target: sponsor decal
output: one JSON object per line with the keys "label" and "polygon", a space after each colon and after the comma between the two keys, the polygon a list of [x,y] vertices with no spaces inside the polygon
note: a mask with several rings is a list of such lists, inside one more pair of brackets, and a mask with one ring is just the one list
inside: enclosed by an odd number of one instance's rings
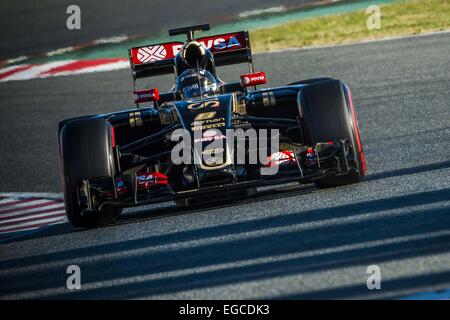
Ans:
{"label": "sponsor decal", "polygon": [[209,137],[214,136],[222,133],[217,130],[209,130],[203,133],[203,137]]}
{"label": "sponsor decal", "polygon": [[121,178],[117,178],[115,179],[116,183],[116,190],[117,194],[121,195],[127,193],[128,191],[128,189],[123,179]]}
{"label": "sponsor decal", "polygon": [[208,148],[210,149],[205,149],[202,153],[202,154],[207,155],[213,155],[220,154],[224,152],[224,148]]}
{"label": "sponsor decal", "polygon": [[216,123],[207,125],[203,125],[191,127],[193,131],[205,129],[210,129],[223,127],[225,126],[225,122],[219,122],[221,123]]}
{"label": "sponsor decal", "polygon": [[161,185],[165,185],[168,184],[168,178],[164,174],[157,172],[141,172],[137,174],[136,179],[138,189],[145,189],[149,188],[153,186]]}
{"label": "sponsor decal", "polygon": [[229,39],[220,37],[221,38],[212,38],[201,40],[198,42],[206,48],[220,51],[221,50],[233,48],[238,48],[242,46],[237,37],[233,36],[232,36],[228,38]]}
{"label": "sponsor decal", "polygon": [[221,105],[220,104],[219,100],[208,100],[210,101],[198,102],[197,102],[189,104],[187,108],[190,110],[199,110],[205,108],[217,108]]}
{"label": "sponsor decal", "polygon": [[191,127],[193,131],[205,129],[210,129],[223,127],[225,126],[225,122],[221,122],[219,123],[211,124],[207,125],[203,125]]}
{"label": "sponsor decal", "polygon": [[194,143],[203,142],[207,142],[226,139],[226,136],[222,134],[219,130],[211,129],[206,131],[205,131],[202,136],[202,138],[196,139],[195,138]]}
{"label": "sponsor decal", "polygon": [[264,72],[259,72],[257,73],[245,74],[240,76],[241,81],[241,85],[244,87],[252,86],[261,84],[265,84],[267,80]]}
{"label": "sponsor decal", "polygon": [[266,166],[272,166],[279,165],[286,162],[295,161],[294,151],[281,151],[279,152],[273,153],[267,160]]}
{"label": "sponsor decal", "polygon": [[197,130],[206,129],[211,129],[216,128],[223,127],[226,125],[225,122],[225,118],[218,118],[214,119],[211,119],[199,121],[194,121],[191,125],[193,131]]}
{"label": "sponsor decal", "polygon": [[134,103],[139,103],[148,102],[152,101],[159,100],[159,90],[156,88],[152,89],[145,89],[137,90],[133,91],[133,99]]}
{"label": "sponsor decal", "polygon": [[187,95],[190,91],[199,90],[199,84],[197,83],[193,83],[195,84],[187,85],[182,89],[184,95]]}
{"label": "sponsor decal", "polygon": [[137,58],[140,63],[145,63],[163,60],[166,58],[167,52],[164,46],[162,45],[158,45],[154,46],[142,47],[137,50]]}
{"label": "sponsor decal", "polygon": [[[214,53],[215,52],[238,49],[243,47],[242,43],[244,43],[244,36],[241,32],[236,34],[232,34],[224,35],[217,37],[216,36],[210,37],[200,38],[196,40],[204,47]],[[175,56],[181,51],[183,44],[177,44],[172,45],[172,55]]]}
{"label": "sponsor decal", "polygon": [[224,162],[222,157],[219,157],[215,156],[217,157],[212,157],[205,160],[205,164],[211,167],[215,167],[216,166],[222,165],[223,163]]}
{"label": "sponsor decal", "polygon": [[[158,44],[141,47],[131,48],[132,56],[132,62],[136,65],[144,63],[149,63],[162,60],[174,58],[181,50],[183,46],[183,42],[170,42],[168,43]],[[239,32],[235,33],[232,33],[208,37],[198,38],[196,41],[200,43],[204,47],[214,53],[218,52],[231,51],[238,49],[245,48],[247,41],[245,32]]]}
{"label": "sponsor decal", "polygon": [[194,121],[200,121],[209,119],[213,118],[216,114],[216,112],[214,111],[210,112],[206,112],[195,115],[197,116],[194,119]]}
{"label": "sponsor decal", "polygon": [[130,127],[135,127],[142,126],[143,124],[141,112],[131,112],[129,115],[129,121]]}

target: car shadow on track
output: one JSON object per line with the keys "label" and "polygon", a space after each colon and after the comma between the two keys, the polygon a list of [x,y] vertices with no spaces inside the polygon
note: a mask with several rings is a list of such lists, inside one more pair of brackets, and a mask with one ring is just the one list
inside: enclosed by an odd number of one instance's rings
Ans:
{"label": "car shadow on track", "polygon": [[[284,298],[320,298],[375,297],[365,286],[365,267],[370,264],[439,253],[447,253],[450,249],[450,189],[443,189],[320,209],[316,209],[264,218],[184,231],[103,245],[98,245],[0,262],[0,295],[13,292],[17,293],[61,287],[66,282],[65,273],[60,270],[78,258],[86,259],[83,265],[85,283],[98,282],[96,287],[76,292],[44,293],[44,298],[133,298],[173,293],[216,286],[288,276],[303,275],[354,266],[361,266],[361,287],[348,287],[310,293],[292,294]],[[450,161],[392,171],[367,176],[368,181],[446,168],[450,167]],[[263,201],[283,195],[292,196],[315,191],[312,187],[290,187],[289,192],[267,190],[261,197],[242,201]],[[396,290],[419,287],[427,276],[423,275],[417,282],[391,281],[384,286]],[[125,223],[145,219],[157,212],[143,213]],[[430,275],[430,282],[449,279],[444,272],[442,277]],[[31,265],[38,265],[36,270],[20,271]],[[340,223],[327,223],[341,219]],[[390,210],[395,214],[385,214]]]}
{"label": "car shadow on track", "polygon": [[383,179],[415,174],[450,168],[450,161],[445,161],[441,162],[435,163],[430,164],[417,166],[409,168],[405,168],[389,171],[385,171],[369,175],[365,177],[364,181],[371,181]]}
{"label": "car shadow on track", "polygon": [[[84,283],[97,283],[94,287],[76,292],[67,291],[56,293],[46,292],[43,297],[48,298],[134,298],[167,294],[196,289],[290,276],[307,276],[311,273],[337,270],[348,267],[361,266],[361,286],[365,288],[365,267],[371,264],[450,251],[450,189],[438,190],[338,206],[328,209],[316,209],[278,216],[156,236],[41,255],[28,258],[0,262],[0,279],[5,271],[8,276],[2,279],[3,291],[16,293],[60,287],[65,281],[64,267],[79,258],[88,258],[82,265]],[[39,265],[38,270],[23,272],[19,270],[31,264]],[[344,219],[339,223],[321,223],[331,219]],[[324,292],[324,297],[336,293],[339,298],[339,292]],[[419,209],[423,206],[432,204],[433,208]],[[388,210],[394,210],[396,214],[384,214]],[[214,238],[212,242],[194,242]],[[301,294],[300,298],[308,298],[308,294]],[[247,236],[256,231],[257,235]],[[291,227],[283,231],[281,227]],[[349,295],[344,290],[342,296]],[[367,215],[373,217],[367,221]],[[436,208],[441,203],[445,205]]]}
{"label": "car shadow on track", "polygon": [[[318,191],[318,189],[312,185],[301,185],[292,183],[288,185],[260,191],[255,195],[250,197],[220,200],[206,204],[186,208],[180,207],[170,204],[162,208],[155,205],[153,208],[145,208],[141,209],[137,206],[132,212],[128,212],[124,214],[113,224],[100,227],[96,229],[109,228],[121,225],[174,216],[193,214],[207,210],[212,210],[250,204],[273,199],[279,199],[308,194]],[[15,242],[22,241],[32,238],[35,239],[75,232],[77,233],[92,230],[90,229],[79,229],[75,228],[68,223],[57,225],[41,233],[23,237],[15,240]]]}
{"label": "car shadow on track", "polygon": [[294,300],[315,299],[353,299],[363,297],[366,299],[374,298],[391,299],[401,299],[411,295],[411,293],[428,292],[430,291],[430,287],[437,286],[441,288],[446,288],[450,287],[450,272],[447,271],[430,274],[407,277],[393,280],[382,281],[381,290],[374,290],[370,292],[365,285],[353,286],[348,286],[311,292],[303,294],[296,294],[273,297],[272,299]]}
{"label": "car shadow on track", "polygon": [[135,212],[123,216],[115,223],[118,224],[133,223],[133,222],[142,220],[160,218],[174,215],[191,214],[198,212],[202,212],[206,210],[212,210],[256,203],[263,201],[268,201],[274,199],[279,199],[305,195],[318,191],[318,189],[312,185],[289,184],[288,185],[260,191],[255,195],[248,197],[221,200],[219,199],[209,203],[196,205],[196,206],[186,208],[173,206],[164,208],[164,212],[158,208],[135,211]]}
{"label": "car shadow on track", "polygon": [[[191,208],[180,208],[173,205],[166,207],[162,210],[159,208],[137,210],[130,214],[126,214],[119,218],[114,225],[103,226],[107,228],[120,224],[125,224],[177,215],[191,214],[202,211],[255,203],[275,199],[286,198],[303,195],[318,191],[313,185],[294,185],[292,184],[288,187],[278,187],[271,189],[257,192],[258,194],[249,198],[240,199],[236,199],[232,201],[226,200],[222,202],[218,202],[202,206],[198,206]],[[365,177],[363,182],[367,182],[389,178],[397,177],[450,168],[450,160],[441,162],[418,166],[409,168],[405,168],[370,174]],[[83,232],[83,230],[73,228],[70,224],[56,225],[43,233],[21,238],[14,241],[25,240],[31,238],[40,238],[73,232]]]}

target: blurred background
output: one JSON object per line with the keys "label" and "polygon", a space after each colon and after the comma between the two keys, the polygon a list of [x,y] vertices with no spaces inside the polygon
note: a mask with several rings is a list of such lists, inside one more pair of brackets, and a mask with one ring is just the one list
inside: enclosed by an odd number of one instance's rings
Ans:
{"label": "blurred background", "polygon": [[[330,0],[251,0],[244,1],[236,0],[221,0],[217,1],[197,0],[187,2],[183,0],[138,0],[122,1],[116,0],[98,1],[80,0],[76,1],[66,0],[26,0],[22,1],[6,0],[0,2],[0,60],[25,55],[43,52],[119,35],[128,35],[152,38],[167,32],[169,28],[194,24],[207,23],[217,25],[233,22],[240,18],[239,14],[250,11],[261,10],[280,7],[284,10],[297,9],[309,5],[331,2]],[[80,7],[82,16],[82,26],[80,30],[70,32],[66,27],[66,8],[74,3]]]}

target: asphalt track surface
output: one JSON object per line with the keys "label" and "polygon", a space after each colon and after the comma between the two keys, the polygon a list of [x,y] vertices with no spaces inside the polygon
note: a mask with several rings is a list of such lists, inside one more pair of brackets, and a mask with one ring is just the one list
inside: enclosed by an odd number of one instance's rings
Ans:
{"label": "asphalt track surface", "polygon": [[[294,185],[261,191],[253,198],[187,211],[177,209],[170,203],[162,207],[141,208],[126,213],[116,225],[92,230],[75,230],[69,224],[60,225],[25,239],[0,245],[0,298],[267,298],[397,298],[420,292],[450,288],[450,59],[448,53],[450,34],[435,35],[335,47],[261,54],[255,56],[257,70],[266,70],[272,87],[305,78],[329,76],[344,79],[352,89],[368,165],[368,175],[362,184],[324,190]],[[129,70],[115,72],[5,83],[0,84],[1,191],[58,191],[55,132],[58,119],[81,114],[114,110],[127,105],[130,98]],[[66,268],[73,264],[81,266],[82,290],[70,292],[66,287]],[[367,266],[374,264],[382,269],[382,290],[367,290]],[[223,78],[230,78],[239,68],[232,67],[222,73]],[[163,87],[169,85],[169,78],[148,82]]]}
{"label": "asphalt track surface", "polygon": [[[0,6],[0,60],[18,57],[24,55],[37,54],[105,38],[121,35],[139,35],[154,37],[166,32],[170,28],[180,27],[186,25],[209,23],[216,25],[234,21],[239,13],[246,11],[258,9],[265,9],[282,5],[288,8],[308,4],[317,3],[319,0],[221,0],[217,1],[203,0],[126,0],[79,0],[75,2],[71,0],[1,0]],[[66,12],[68,5],[77,4],[81,10],[81,30],[67,30],[66,21],[69,16]]]}

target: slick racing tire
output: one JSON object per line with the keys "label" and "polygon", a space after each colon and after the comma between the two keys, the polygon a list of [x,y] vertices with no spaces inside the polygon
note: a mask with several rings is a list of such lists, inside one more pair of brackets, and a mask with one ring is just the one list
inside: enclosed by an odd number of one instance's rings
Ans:
{"label": "slick racing tire", "polygon": [[313,146],[319,142],[335,141],[342,139],[347,139],[351,146],[351,153],[349,157],[349,163],[353,164],[355,169],[351,170],[346,174],[342,175],[330,175],[320,179],[314,180],[315,185],[320,188],[332,187],[356,183],[360,182],[365,173],[366,168],[364,154],[362,147],[356,115],[354,110],[350,92],[347,86],[339,80],[330,79],[313,83],[302,88],[300,94],[300,107],[305,139],[309,146]]}
{"label": "slick racing tire", "polygon": [[87,211],[80,207],[79,194],[80,182],[85,179],[114,177],[115,171],[113,162],[112,137],[112,129],[110,123],[103,119],[88,118],[74,120],[67,122],[62,128],[59,137],[60,160],[63,184],[66,214],[70,222],[76,227],[87,228],[91,228],[113,223],[120,214],[122,209],[114,208],[105,208],[101,210],[95,210]]}

